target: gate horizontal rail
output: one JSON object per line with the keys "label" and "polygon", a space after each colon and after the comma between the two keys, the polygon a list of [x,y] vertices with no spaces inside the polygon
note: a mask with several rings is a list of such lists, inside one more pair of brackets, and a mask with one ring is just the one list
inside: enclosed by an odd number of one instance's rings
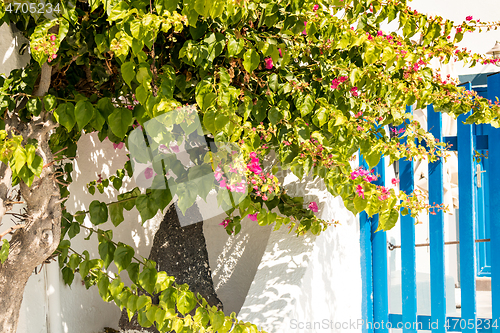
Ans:
{"label": "gate horizontal rail", "polygon": [[[401,245],[395,245],[389,242],[388,243],[388,249],[392,251],[393,250],[399,248],[401,248]],[[460,241],[447,241],[449,242],[444,242],[444,245],[451,245],[460,244]],[[415,247],[427,247],[431,245],[430,243],[423,243],[419,244],[415,244]],[[490,239],[476,239],[475,241],[476,243],[489,242],[492,240]]]}

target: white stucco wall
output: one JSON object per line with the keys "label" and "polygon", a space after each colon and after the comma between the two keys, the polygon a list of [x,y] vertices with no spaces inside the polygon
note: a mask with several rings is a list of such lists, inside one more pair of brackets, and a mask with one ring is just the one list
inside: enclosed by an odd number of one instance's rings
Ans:
{"label": "white stucco wall", "polygon": [[[244,221],[241,233],[235,237],[227,235],[221,226],[219,216],[204,222],[204,230],[216,289],[228,312],[238,312],[241,319],[254,322],[269,332],[297,332],[300,325],[316,325],[316,329],[299,331],[304,332],[344,332],[352,329],[335,329],[336,322],[341,324],[361,318],[361,285],[359,253],[359,228],[357,219],[343,207],[342,203],[325,192],[320,185],[314,199],[322,203],[320,212],[323,218],[332,218],[341,221],[340,226],[330,228],[319,236],[296,237],[287,233],[286,227],[272,233],[270,227],[264,228],[249,220]],[[45,269],[40,274],[31,276],[25,291],[18,333],[44,333],[49,332],[92,333],[101,331],[104,326],[116,328],[120,312],[114,305],[103,303],[94,287],[89,292],[82,286],[78,274],[71,288],[64,286],[61,279],[45,278],[48,273]],[[85,192],[85,184],[101,173],[104,179],[124,164],[124,151],[115,151],[108,140],[101,144],[94,136],[89,135],[82,138],[73,176],[72,190],[79,190],[66,205],[73,212],[87,206],[94,199],[111,200],[117,193],[111,192],[93,197]],[[419,11],[437,14],[460,22],[468,15],[485,20],[499,20],[500,4],[497,0],[484,0],[474,6],[467,0],[415,0],[409,5]],[[133,211],[126,215],[126,220],[115,233],[114,237],[134,246],[138,254],[147,257],[160,216],[142,226],[138,214]],[[11,69],[22,66],[28,55],[19,56],[16,50],[23,42],[4,25],[0,29],[0,73],[8,73]],[[500,37],[500,30],[483,34],[466,34],[461,44],[474,52],[485,54]],[[73,240],[74,248],[81,250],[85,247],[90,247],[92,257],[98,257],[95,237],[86,242],[79,236]],[[48,327],[49,300],[57,296],[60,302],[51,308],[58,309],[57,315],[61,325]],[[454,67],[458,74],[494,72],[499,69],[492,65],[476,67],[472,69],[463,68],[458,64]],[[417,254],[420,268],[429,260],[424,249]],[[422,241],[426,238],[425,225],[417,226],[417,236]],[[389,262],[390,268],[396,260],[391,257]],[[104,227],[112,227],[109,222]]]}

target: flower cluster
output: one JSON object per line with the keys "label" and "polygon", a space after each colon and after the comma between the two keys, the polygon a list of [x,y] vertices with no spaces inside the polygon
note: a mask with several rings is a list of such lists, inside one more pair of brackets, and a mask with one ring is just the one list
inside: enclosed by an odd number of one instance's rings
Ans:
{"label": "flower cluster", "polygon": [[265,58],[265,68],[269,70],[273,68],[273,61],[271,57],[267,57],[269,58]]}
{"label": "flower cluster", "polygon": [[261,197],[264,202],[271,199],[278,193],[280,188],[278,180],[275,176],[269,173],[264,173],[261,168],[259,159],[256,152],[251,152],[250,155],[251,160],[247,167],[250,172],[247,179],[249,184],[255,192],[256,197]]}
{"label": "flower cluster", "polygon": [[36,44],[33,46],[33,50],[45,53],[48,57],[47,61],[50,63],[51,62],[55,59],[57,58],[57,49],[56,42],[57,38],[56,35],[52,34],[53,35],[47,36],[42,40],[38,40]]}
{"label": "flower cluster", "polygon": [[356,178],[361,177],[361,179],[367,182],[371,182],[377,180],[378,178],[377,176],[373,174],[374,172],[374,170],[368,171],[361,167],[351,173],[350,178],[353,180],[358,179]]}
{"label": "flower cluster", "polygon": [[331,88],[334,90],[338,89],[339,85],[348,80],[347,76],[340,76],[340,77],[333,80],[332,81]]}

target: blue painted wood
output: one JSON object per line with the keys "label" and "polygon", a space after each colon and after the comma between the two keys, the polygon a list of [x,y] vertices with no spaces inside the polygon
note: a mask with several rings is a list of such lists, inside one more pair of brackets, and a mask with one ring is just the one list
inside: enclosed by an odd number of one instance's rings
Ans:
{"label": "blue painted wood", "polygon": [[[467,114],[460,115],[457,122],[458,160],[459,174],[458,172],[459,192],[459,217],[460,261],[461,297],[461,311],[462,319],[476,323],[476,276],[475,228],[475,220],[476,218],[474,206],[474,190],[473,149],[473,140],[472,125],[462,124],[470,114],[470,110]],[[474,324],[472,328],[468,326],[462,330],[465,333],[474,333],[478,331]],[[469,91],[471,88],[470,83],[466,83],[465,86]]]}
{"label": "blue painted wood", "polygon": [[[373,292],[372,261],[372,252],[371,229],[371,222],[366,212],[361,212],[359,216],[360,220],[360,234],[361,256],[362,296],[362,319],[364,323],[373,323],[373,311],[374,313],[373,305],[374,297]],[[363,325],[362,330],[363,333],[372,333],[373,329],[366,325]]]}
{"label": "blue painted wood", "polygon": [[[498,255],[498,249],[500,249],[500,197],[498,190],[500,183],[500,173],[496,170],[500,164],[500,129],[489,128],[489,139],[491,144],[489,146],[489,164],[493,167],[489,175],[490,203],[489,207],[490,217],[490,251],[497,254],[491,256],[491,279],[492,301],[492,319],[498,319],[500,322],[500,255]],[[494,102],[496,97],[500,95],[500,75],[497,74],[488,76],[488,98]],[[500,332],[498,325],[492,332],[496,333]]]}
{"label": "blue painted wood", "polygon": [[[372,236],[373,283],[374,309],[374,323],[388,322],[389,318],[388,291],[388,280],[387,257],[387,240],[385,231],[374,232],[377,230],[379,222],[379,215],[377,214],[372,217],[372,226],[371,224]],[[375,173],[381,176],[373,184],[385,186],[385,167],[384,158],[382,157],[379,163],[374,169]],[[388,329],[383,327],[374,330],[377,333],[389,333]]]}
{"label": "blue painted wood", "polygon": [[[438,323],[434,321],[431,316],[420,315],[418,316],[416,324],[410,323],[412,324],[405,323],[402,319],[402,315],[398,314],[390,314],[389,318],[389,322],[388,326],[391,328],[403,328],[405,324],[415,326],[419,331],[424,330],[434,330],[438,326],[442,325],[442,326],[447,328],[447,332],[462,332],[464,327],[468,325],[466,321],[459,317],[447,317],[445,324]],[[494,328],[500,324],[500,320],[493,320],[489,318],[478,318],[477,325],[478,333],[495,333]]]}
{"label": "blue painted wood", "polygon": [[[415,220],[408,214],[400,218],[401,238],[401,249],[402,271],[401,281],[402,289],[402,314],[403,322],[408,323],[412,323],[417,321],[417,298],[416,289],[415,236]],[[400,189],[408,194],[412,193],[414,189],[414,165],[413,161],[399,160],[400,180]],[[404,327],[403,333],[417,333],[416,329],[412,327],[408,328]],[[413,112],[411,106],[407,106],[407,113]],[[402,144],[406,143],[406,137],[403,137]]]}
{"label": "blue painted wood", "polygon": [[[444,215],[443,211],[434,210],[433,214],[429,214],[430,267],[431,277],[431,310],[432,322],[442,323],[432,328],[432,332],[441,333],[447,332],[444,326],[446,319],[446,297],[444,255]],[[429,164],[428,174],[429,192],[429,205],[443,204],[443,159],[439,157],[438,161]],[[435,138],[441,141],[443,140],[442,129],[442,116],[440,112],[435,112],[431,104],[427,109],[428,128]]]}

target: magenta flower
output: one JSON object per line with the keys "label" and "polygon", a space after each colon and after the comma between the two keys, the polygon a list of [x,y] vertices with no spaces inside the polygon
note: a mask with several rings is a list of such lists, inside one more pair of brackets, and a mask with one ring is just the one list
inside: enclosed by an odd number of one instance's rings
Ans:
{"label": "magenta flower", "polygon": [[309,209],[313,212],[316,213],[318,212],[318,208],[317,203],[313,201],[314,202],[309,203],[308,208]]}
{"label": "magenta flower", "polygon": [[358,89],[357,87],[353,87],[352,89],[351,87],[351,91],[350,89],[352,95],[355,97],[357,97],[359,95],[357,91]]}
{"label": "magenta flower", "polygon": [[223,177],[220,182],[220,187],[223,188],[227,188],[226,179]]}
{"label": "magenta flower", "polygon": [[253,158],[252,159],[257,157],[257,156],[256,152],[251,152],[249,156],[251,157],[249,158]]}
{"label": "magenta flower", "polygon": [[125,143],[121,142],[117,144],[115,143],[113,143],[113,146],[115,150],[118,149],[122,149],[124,145],[124,144]]}
{"label": "magenta flower", "polygon": [[383,36],[383,32],[382,31],[378,31],[377,34],[377,36]]}
{"label": "magenta flower", "polygon": [[280,48],[278,49],[280,57],[282,57],[282,52]]}
{"label": "magenta flower", "polygon": [[253,213],[255,214],[249,214],[248,217],[251,221],[257,221],[257,217],[258,213]]}
{"label": "magenta flower", "polygon": [[319,9],[319,5],[317,4],[316,3],[313,7],[313,11],[315,12]]}
{"label": "magenta flower", "polygon": [[395,178],[393,178],[391,182],[392,182],[393,185],[395,185],[399,183],[401,181],[399,179]]}
{"label": "magenta flower", "polygon": [[56,36],[55,35],[51,35],[50,38],[51,41],[55,41],[56,40]]}
{"label": "magenta flower", "polygon": [[227,219],[225,219],[218,225],[222,225],[225,229],[227,227],[230,221],[230,220],[226,218]]}
{"label": "magenta flower", "polygon": [[268,69],[269,70],[273,68],[273,61],[271,57],[269,57],[265,59],[266,66],[265,64],[266,69]]}
{"label": "magenta flower", "polygon": [[252,158],[251,163],[247,165],[248,169],[256,174],[261,174],[262,172],[262,170],[260,166],[259,159],[257,158]]}
{"label": "magenta flower", "polygon": [[304,21],[304,25],[305,27],[302,33],[303,35],[307,35],[306,29],[307,21]]}
{"label": "magenta flower", "polygon": [[220,180],[222,177],[222,173],[220,168],[218,166],[214,173],[215,178],[217,181],[221,181]]}
{"label": "magenta flower", "polygon": [[153,177],[154,175],[154,171],[151,167],[147,167],[149,168],[146,168],[144,174],[146,179],[149,179]]}
{"label": "magenta flower", "polygon": [[466,21],[470,21],[474,18],[471,16],[467,16],[466,19]]}
{"label": "magenta flower", "polygon": [[357,196],[363,197],[361,198],[365,199],[364,195],[364,191],[362,185],[357,185],[356,188],[355,192],[359,195]]}

